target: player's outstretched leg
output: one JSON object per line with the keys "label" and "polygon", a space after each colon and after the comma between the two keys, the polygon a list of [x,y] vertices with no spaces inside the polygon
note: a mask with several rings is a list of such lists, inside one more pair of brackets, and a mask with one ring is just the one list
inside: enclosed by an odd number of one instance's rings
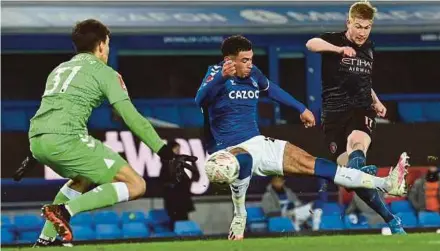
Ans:
{"label": "player's outstretched leg", "polygon": [[[87,191],[91,184],[85,180],[78,179],[76,180],[69,180],[60,190],[57,194],[52,204],[60,204],[68,202],[70,200],[80,196],[83,192]],[[50,221],[46,220],[45,224],[39,237],[33,247],[56,246],[73,246],[69,243],[63,242],[57,239],[57,232],[54,226]]]}
{"label": "player's outstretched leg", "polygon": [[314,157],[303,150],[287,142],[284,152],[283,161],[283,170],[285,175],[304,174],[318,176],[332,181],[336,184],[349,188],[359,188],[378,189],[392,195],[401,196],[407,193],[405,181],[406,169],[408,165],[407,161],[408,157],[404,154],[403,161],[399,161],[398,165],[390,170],[389,176],[384,178],[376,177],[355,169],[346,168],[339,166],[335,163],[325,159]]}
{"label": "player's outstretched leg", "polygon": [[119,171],[114,178],[114,182],[100,185],[92,190],[73,199],[64,204],[56,205],[47,205],[42,208],[43,214],[45,218],[52,222],[57,232],[64,242],[69,242],[73,240],[73,234],[69,223],[70,217],[81,212],[88,211],[113,205],[117,203],[136,199],[142,196],[146,190],[146,185],[145,180],[141,177],[129,166],[124,166]]}
{"label": "player's outstretched leg", "polygon": [[[366,164],[366,151],[371,142],[371,138],[366,132],[355,130],[347,137],[347,147],[348,159],[345,163],[337,162],[340,164],[345,165],[349,168],[357,169],[369,174],[376,176],[377,172],[377,169],[365,168]],[[406,234],[401,223],[400,218],[392,214],[391,212],[385,204],[382,197],[377,190],[361,188],[353,189],[359,197],[371,208],[382,217],[389,226],[393,234]],[[401,156],[398,162],[404,161],[405,156]]]}

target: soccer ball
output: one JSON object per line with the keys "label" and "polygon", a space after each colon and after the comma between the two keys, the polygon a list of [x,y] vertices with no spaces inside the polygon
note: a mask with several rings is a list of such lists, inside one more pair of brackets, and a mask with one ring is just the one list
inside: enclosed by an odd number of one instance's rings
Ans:
{"label": "soccer ball", "polygon": [[208,177],[209,181],[213,183],[224,184],[230,184],[234,182],[238,178],[239,174],[239,163],[237,159],[234,155],[227,151],[223,150],[216,152],[210,156],[206,162],[205,166],[205,170]]}

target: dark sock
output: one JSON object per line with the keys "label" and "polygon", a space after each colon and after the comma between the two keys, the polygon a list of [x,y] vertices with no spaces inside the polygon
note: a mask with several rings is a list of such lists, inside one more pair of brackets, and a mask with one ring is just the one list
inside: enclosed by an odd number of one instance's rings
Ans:
{"label": "dark sock", "polygon": [[389,223],[388,222],[394,219],[394,215],[390,212],[388,208],[383,201],[377,190],[369,189],[355,189],[356,194],[369,206],[383,218],[385,222]]}
{"label": "dark sock", "polygon": [[364,166],[366,165],[366,158],[364,152],[361,150],[356,150],[351,153],[348,158],[349,158],[348,161],[347,166],[350,168],[358,169],[359,170]]}
{"label": "dark sock", "polygon": [[[359,197],[371,208],[376,212],[387,222],[391,221],[394,217],[393,215],[386,206],[382,199],[377,190],[371,189],[359,188],[354,190]],[[349,156],[349,160],[347,166],[350,168],[361,170],[362,167],[366,165],[366,160],[364,152],[361,150],[357,150],[352,152]],[[369,173],[375,176],[375,174]]]}

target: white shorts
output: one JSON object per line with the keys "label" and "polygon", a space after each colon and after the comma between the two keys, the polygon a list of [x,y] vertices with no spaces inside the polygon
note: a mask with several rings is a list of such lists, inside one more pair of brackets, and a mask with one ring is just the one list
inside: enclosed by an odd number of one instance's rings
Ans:
{"label": "white shorts", "polygon": [[278,140],[260,135],[252,138],[240,144],[228,148],[225,150],[230,150],[234,148],[242,148],[252,155],[253,163],[252,171],[253,175],[266,176],[283,175],[283,159],[285,146],[287,142],[282,140]]}

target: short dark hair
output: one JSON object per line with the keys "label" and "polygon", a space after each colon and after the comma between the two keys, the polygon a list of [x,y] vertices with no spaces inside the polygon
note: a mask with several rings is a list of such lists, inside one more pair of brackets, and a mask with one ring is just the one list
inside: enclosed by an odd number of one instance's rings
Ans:
{"label": "short dark hair", "polygon": [[105,42],[107,38],[110,34],[110,32],[106,25],[97,20],[93,19],[88,19],[77,23],[73,29],[72,34],[72,39],[75,49],[77,53],[88,52],[94,52],[95,48],[99,45],[100,42]]}
{"label": "short dark hair", "polygon": [[252,50],[252,43],[248,39],[243,36],[239,35],[235,35],[227,38],[222,42],[221,48],[223,56],[229,56],[231,55],[236,56],[242,51],[248,51]]}

